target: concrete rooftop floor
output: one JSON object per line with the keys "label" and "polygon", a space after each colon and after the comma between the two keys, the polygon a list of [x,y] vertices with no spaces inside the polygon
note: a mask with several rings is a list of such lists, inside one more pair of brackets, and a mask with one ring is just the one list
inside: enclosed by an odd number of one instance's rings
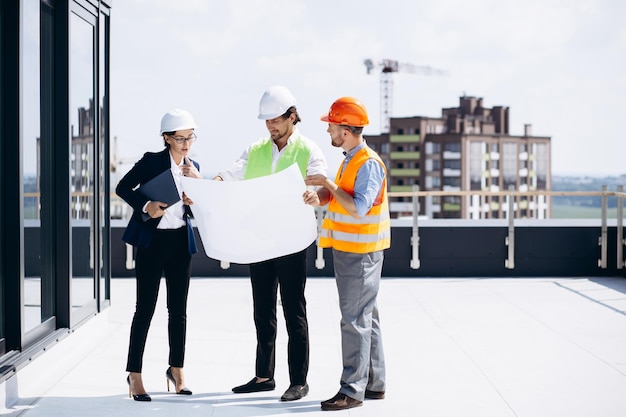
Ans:
{"label": "concrete rooftop floor", "polygon": [[308,396],[299,401],[285,403],[278,400],[288,385],[286,362],[286,331],[280,314],[275,391],[235,395],[229,389],[247,381],[254,375],[255,342],[250,284],[247,278],[194,278],[191,283],[185,380],[195,395],[179,396],[166,391],[167,343],[164,283],[148,340],[144,361],[144,384],[154,401],[143,404],[128,398],[125,368],[129,329],[134,307],[134,279],[112,279],[112,305],[45,352],[0,386],[6,404],[0,404],[0,415],[29,417],[110,416],[190,416],[219,417],[300,415],[494,417],[626,417],[626,279],[622,278],[436,278],[384,278],[378,297],[387,362],[387,399],[366,401],[362,407],[338,412],[322,412],[319,403],[338,392],[341,364],[338,298],[333,278],[309,278],[307,289],[311,350]]}

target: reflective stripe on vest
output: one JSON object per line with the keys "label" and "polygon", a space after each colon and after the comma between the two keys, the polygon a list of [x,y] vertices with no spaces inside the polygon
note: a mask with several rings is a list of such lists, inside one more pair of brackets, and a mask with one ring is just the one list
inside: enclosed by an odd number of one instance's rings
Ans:
{"label": "reflective stripe on vest", "polygon": [[[390,221],[385,178],[383,182],[380,196],[366,215],[360,218],[356,218],[349,214],[337,200],[331,197],[326,216],[323,223],[319,243],[319,247],[330,247],[342,251],[354,253],[367,253],[385,249],[390,247]],[[384,163],[376,153],[366,146],[357,152],[342,173],[340,167],[335,180],[339,187],[351,195],[354,195],[354,185],[359,168],[369,159],[375,159],[385,169]]]}
{"label": "reflective stripe on vest", "polygon": [[382,221],[388,221],[390,217],[388,211],[386,214],[376,215],[368,215],[358,219],[350,215],[340,214],[341,213],[327,212],[327,218],[332,221],[348,223],[360,224],[379,223]]}
{"label": "reflective stripe on vest", "polygon": [[287,145],[280,156],[274,171],[272,171],[272,142],[271,138],[263,139],[252,145],[249,152],[244,175],[244,179],[248,179],[266,176],[276,172],[279,172],[291,166],[294,162],[297,163],[303,177],[305,178],[311,151],[299,136]]}

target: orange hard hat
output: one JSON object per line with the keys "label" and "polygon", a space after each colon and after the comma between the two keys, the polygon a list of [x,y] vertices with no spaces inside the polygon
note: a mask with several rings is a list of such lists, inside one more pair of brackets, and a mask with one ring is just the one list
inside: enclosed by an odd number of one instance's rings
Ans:
{"label": "orange hard hat", "polygon": [[327,115],[322,115],[321,120],[328,123],[352,126],[357,127],[362,127],[369,124],[369,121],[366,108],[360,100],[352,97],[343,97],[336,100],[331,106]]}

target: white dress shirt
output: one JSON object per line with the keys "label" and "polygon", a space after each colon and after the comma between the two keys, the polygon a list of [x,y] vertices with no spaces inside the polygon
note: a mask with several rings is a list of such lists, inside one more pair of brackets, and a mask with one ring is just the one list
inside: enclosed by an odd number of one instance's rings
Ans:
{"label": "white dress shirt", "polygon": [[165,213],[162,217],[157,227],[159,229],[177,229],[187,225],[183,217],[184,215],[184,208],[182,200],[182,191],[181,178],[183,175],[181,166],[184,165],[184,157],[181,161],[181,165],[176,164],[170,153],[171,168],[174,180],[181,200],[170,206],[165,209]]}

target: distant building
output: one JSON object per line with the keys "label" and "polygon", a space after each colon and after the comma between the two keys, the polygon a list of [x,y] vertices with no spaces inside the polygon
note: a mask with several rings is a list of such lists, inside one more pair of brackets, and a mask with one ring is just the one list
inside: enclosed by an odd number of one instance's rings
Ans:
{"label": "distant building", "polygon": [[[512,189],[518,191],[551,190],[550,137],[532,135],[531,125],[525,125],[523,136],[509,135],[509,107],[484,108],[482,98],[462,96],[458,107],[442,109],[442,116],[438,118],[420,116],[390,119],[390,133],[366,137],[367,143],[379,153],[387,165],[389,177],[388,182],[389,191],[412,191],[414,185],[418,185],[420,191],[506,191]],[[420,214],[433,218],[505,218],[508,207],[508,196],[474,196],[436,196],[421,200]],[[531,196],[515,200],[515,218],[550,218],[549,199],[545,196]],[[392,198],[391,209],[394,217],[412,213],[411,198]]]}

